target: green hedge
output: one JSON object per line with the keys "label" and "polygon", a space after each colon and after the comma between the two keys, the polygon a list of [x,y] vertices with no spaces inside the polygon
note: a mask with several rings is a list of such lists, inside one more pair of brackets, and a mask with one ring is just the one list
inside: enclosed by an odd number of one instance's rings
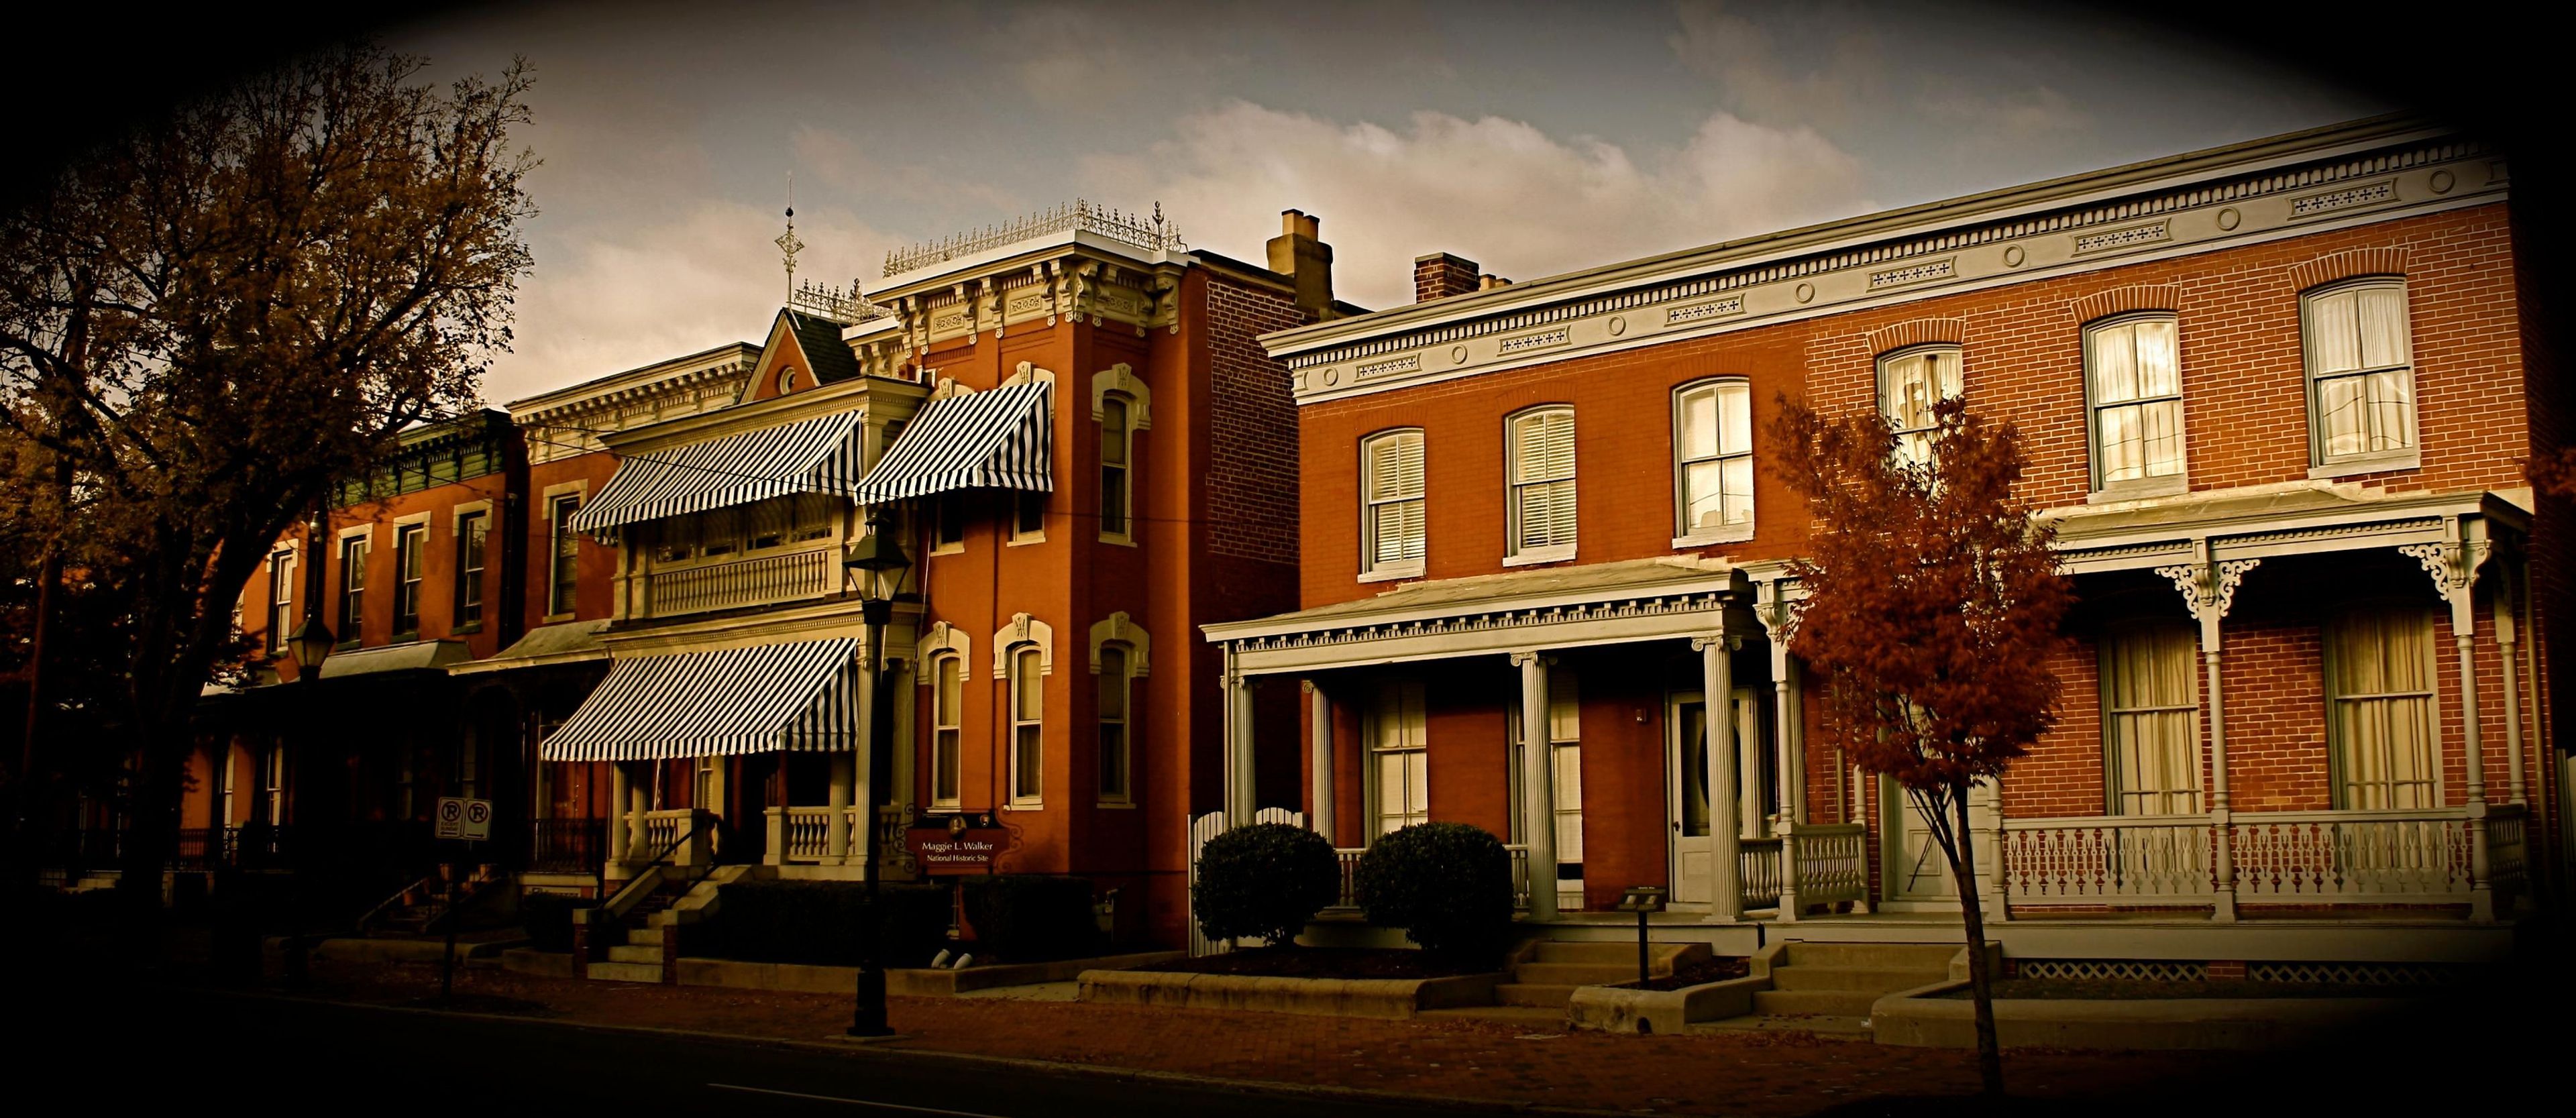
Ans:
{"label": "green hedge", "polygon": [[1290,945],[1316,913],[1336,899],[1340,888],[1338,859],[1330,842],[1313,831],[1280,822],[1237,827],[1209,839],[1199,855],[1197,878],[1190,889],[1193,910],[1204,936],[1212,941],[1255,937],[1274,945]]}
{"label": "green hedge", "polygon": [[532,941],[531,945],[538,950],[563,952],[572,950],[573,912],[578,909],[596,907],[600,902],[594,899],[555,894],[531,893],[520,898],[520,916],[523,928]]}
{"label": "green hedge", "polygon": [[1015,874],[962,877],[965,913],[975,936],[979,961],[1036,962],[1096,955],[1100,938],[1093,910],[1092,883],[1086,878],[1049,875]]}
{"label": "green hedge", "polygon": [[1361,858],[1354,881],[1358,900],[1371,924],[1404,927],[1410,940],[1465,965],[1486,966],[1498,963],[1513,915],[1510,857],[1500,840],[1483,829],[1467,824],[1435,822],[1406,826],[1378,839]]}
{"label": "green hedge", "polygon": [[[690,953],[746,961],[848,966],[860,962],[859,928],[868,908],[864,887],[854,882],[742,880],[720,887],[716,917],[695,929]],[[884,965],[891,967],[924,966],[945,944],[950,921],[950,892],[944,885],[881,883],[880,952]]]}

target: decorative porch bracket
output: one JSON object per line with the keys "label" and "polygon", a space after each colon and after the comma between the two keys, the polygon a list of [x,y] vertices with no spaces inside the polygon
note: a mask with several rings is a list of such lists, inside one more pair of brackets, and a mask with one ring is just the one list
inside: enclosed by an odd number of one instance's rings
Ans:
{"label": "decorative porch bracket", "polygon": [[2450,607],[2452,635],[2458,662],[2466,806],[2469,822],[2471,886],[2470,898],[2471,920],[2492,923],[2494,912],[2482,739],[2476,686],[2474,585],[2493,548],[2484,520],[2453,516],[2445,518],[2443,543],[2401,545],[2396,550],[2420,563]]}
{"label": "decorative porch bracket", "polygon": [[2156,572],[2173,582],[2198,625],[2206,678],[2211,784],[2209,807],[2214,837],[2214,921],[2231,923],[2237,918],[2228,757],[2226,747],[2221,661],[2224,616],[2232,609],[2233,598],[2246,573],[2260,565],[2261,559],[2214,560],[2209,539],[2203,537],[2193,540],[2194,562],[2155,568]]}

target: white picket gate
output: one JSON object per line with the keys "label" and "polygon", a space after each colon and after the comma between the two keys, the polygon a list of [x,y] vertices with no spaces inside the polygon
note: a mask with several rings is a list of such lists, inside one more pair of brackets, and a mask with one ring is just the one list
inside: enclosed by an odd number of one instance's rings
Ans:
{"label": "white picket gate", "polygon": [[[1228,828],[1223,812],[1211,812],[1193,819],[1190,830],[1190,851],[1188,881],[1194,899],[1200,853],[1207,842]],[[1193,900],[1188,920],[1189,952],[1194,957],[1222,953],[1232,949],[1229,941],[1209,941],[1201,932]],[[1294,826],[1305,826],[1302,812],[1276,807],[1258,809],[1254,818],[1255,823],[1283,823]]]}

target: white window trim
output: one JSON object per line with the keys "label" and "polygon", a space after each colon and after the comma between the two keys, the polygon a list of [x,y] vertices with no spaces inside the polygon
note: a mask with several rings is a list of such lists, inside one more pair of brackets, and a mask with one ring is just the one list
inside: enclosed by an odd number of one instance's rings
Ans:
{"label": "white window trim", "polygon": [[[1428,532],[1427,435],[1421,427],[1402,427],[1374,432],[1360,440],[1358,501],[1361,520],[1359,538],[1361,568],[1357,580],[1364,583],[1423,577],[1427,568]],[[1394,499],[1420,501],[1424,507],[1423,558],[1373,562],[1375,548],[1375,511],[1379,505],[1370,498],[1372,479],[1371,448],[1382,441],[1401,438],[1409,434],[1417,440],[1423,458],[1424,486],[1420,497]]]}
{"label": "white window trim", "polygon": [[2429,761],[2429,804],[2447,805],[2446,772],[2449,758],[2443,734],[2447,713],[2444,703],[2440,638],[2432,610],[2411,604],[2361,602],[2328,617],[2320,628],[2322,677],[2320,681],[2326,708],[2324,732],[2327,749],[2327,774],[2330,810],[2358,812],[2423,810],[2419,808],[2364,808],[2349,806],[2345,769],[2350,745],[2340,739],[2336,707],[2345,698],[2336,690],[2336,675],[2334,627],[2354,615],[2390,609],[2421,613],[2425,631],[2425,671],[2428,684],[2431,755]]}
{"label": "white window trim", "polygon": [[1142,679],[1150,675],[1150,635],[1124,611],[1117,611],[1089,628],[1089,670],[1096,675],[1103,669],[1100,654],[1103,646],[1112,641],[1128,646],[1130,676]]}
{"label": "white window trim", "polygon": [[415,625],[411,630],[400,629],[403,586],[406,582],[402,568],[401,544],[407,530],[416,528],[419,532],[422,575],[417,593],[424,600],[429,584],[427,577],[432,540],[431,527],[432,514],[425,511],[399,517],[391,522],[393,537],[394,584],[390,621],[395,627],[391,632],[397,643],[410,643],[399,639],[408,631],[411,641],[422,639],[422,619],[428,616],[422,601],[414,601]]}
{"label": "white window trim", "polygon": [[966,534],[962,523],[958,525],[958,538],[953,542],[943,542],[940,537],[948,519],[941,514],[952,506],[958,520],[963,521],[967,516],[966,503],[969,496],[961,490],[930,496],[928,514],[931,524],[929,556],[961,555],[966,549]]}
{"label": "white window trim", "polygon": [[[2164,817],[2123,811],[2123,777],[2113,731],[2111,652],[2113,643],[2160,630],[2180,631],[2191,645],[2182,675],[2188,690],[2190,769],[2197,774],[2205,773],[2206,757],[2202,746],[2201,689],[2197,651],[2198,634],[2186,622],[2117,622],[2101,632],[2096,649],[2096,699],[2099,716],[2106,816],[2146,819]],[[2192,797],[2199,810],[2184,815],[2205,812],[2209,804],[2204,774]]]}
{"label": "white window trim", "polygon": [[1384,717],[1381,700],[1374,693],[1361,710],[1361,743],[1363,789],[1364,845],[1371,845],[1388,830],[1382,825],[1387,817],[1383,810],[1379,758],[1384,755],[1398,753],[1420,753],[1424,759],[1424,822],[1433,821],[1429,810],[1428,721],[1428,690],[1418,679],[1385,680],[1388,685],[1399,688],[1407,686],[1423,688],[1424,742],[1420,748],[1384,749],[1380,747],[1380,723]]}
{"label": "white window trim", "polygon": [[[1136,721],[1134,683],[1142,675],[1137,669],[1142,654],[1127,639],[1119,638],[1104,642],[1095,640],[1092,655],[1092,673],[1098,676],[1102,671],[1100,653],[1104,644],[1116,644],[1125,656],[1128,665],[1119,684],[1125,696],[1121,704],[1123,713],[1117,721],[1122,730],[1120,738],[1122,751],[1121,768],[1126,777],[1126,789],[1113,794],[1104,789],[1096,789],[1096,807],[1130,809],[1135,808],[1134,740]],[[1095,709],[1095,726],[1108,723]],[[1124,613],[1112,616],[1123,620]]]}
{"label": "white window trim", "polygon": [[[562,497],[573,496],[579,499],[578,507],[587,507],[587,480],[577,480],[548,486],[540,496],[539,508],[547,534],[544,539],[547,545],[548,577],[541,590],[543,606],[547,607],[541,618],[541,624],[572,620],[578,613],[577,571],[574,609],[558,612],[550,608],[555,604],[553,591],[559,574],[557,570],[557,527],[554,512],[557,500]],[[577,563],[579,549],[576,532],[575,557]]]}
{"label": "white window trim", "polygon": [[[2299,292],[2299,313],[2303,382],[2311,466],[2307,476],[2311,479],[2337,478],[2364,474],[2420,469],[2423,444],[2420,367],[2414,347],[2412,315],[2414,302],[2411,281],[2404,275],[2378,274],[2345,278]],[[2316,298],[2383,285],[2399,290],[2407,311],[2407,375],[2414,444],[2401,450],[2369,452],[2334,458],[2326,456],[2317,411],[2318,396],[2311,309]],[[2369,369],[2334,374],[2338,377],[2365,375]]]}
{"label": "white window trim", "polygon": [[970,660],[962,650],[943,650],[930,653],[920,662],[925,669],[920,674],[930,692],[926,724],[929,732],[929,800],[931,808],[953,810],[961,807],[963,786],[963,709],[944,712],[956,719],[957,745],[957,778],[954,785],[957,795],[942,797],[939,792],[940,772],[939,735],[942,729],[939,674],[945,664],[955,662],[959,676],[961,707],[964,687],[971,675]]}
{"label": "white window trim", "polygon": [[[996,674],[1005,689],[1005,720],[1009,735],[1006,743],[1005,778],[1008,806],[1015,810],[1036,810],[1044,807],[1045,721],[1045,700],[1042,681],[1039,686],[1039,709],[1035,719],[1022,719],[1018,703],[1022,680],[1012,664],[1024,650],[1039,653],[1039,674],[1041,681],[1052,672],[1050,644],[1023,639],[996,650],[1004,666]],[[1039,791],[1033,794],[1024,793],[1019,786],[1020,763],[1019,740],[1022,727],[1034,724],[1038,732],[1038,765],[1041,774]]]}
{"label": "white window trim", "polygon": [[1044,500],[1053,495],[1028,491],[1012,490],[1009,505],[1010,525],[1005,547],[1013,547],[1041,543],[1047,539],[1046,526],[1046,505],[1042,503],[1038,527],[1034,530],[1024,531],[1020,525],[1021,502],[1034,495]]}
{"label": "white window trim", "polygon": [[1041,654],[1041,675],[1051,675],[1053,670],[1054,637],[1051,626],[1024,612],[1013,614],[1011,620],[994,635],[994,674],[997,679],[1008,676],[1011,650],[1020,645],[1037,645]]}
{"label": "white window trim", "polygon": [[[294,626],[280,625],[281,621],[296,618],[294,600],[300,579],[300,553],[292,543],[282,543],[266,560],[269,571],[265,645],[265,651],[272,656],[287,652],[286,641]],[[282,595],[277,592],[282,585],[286,592]]]}
{"label": "white window trim", "polygon": [[[1520,489],[1524,486],[1517,477],[1519,447],[1513,429],[1524,420],[1560,413],[1573,417],[1576,411],[1570,404],[1546,404],[1522,409],[1505,417],[1506,554],[1501,565],[1508,567],[1567,561],[1576,557],[1580,534],[1580,486],[1579,427],[1575,467],[1568,477],[1560,480],[1573,482],[1576,490],[1576,541],[1525,549],[1519,546]],[[1553,481],[1528,484],[1553,484]]]}
{"label": "white window trim", "polygon": [[[338,529],[333,535],[333,548],[330,558],[341,563],[341,577],[329,588],[337,597],[336,619],[343,628],[353,631],[335,632],[335,648],[355,648],[361,643],[365,608],[363,597],[355,625],[351,624],[346,601],[348,589],[348,545],[350,540],[363,539],[366,544],[368,566],[372,565],[375,549],[373,535],[376,525],[368,523]],[[373,585],[362,585],[359,589],[364,594],[374,589]]]}
{"label": "white window trim", "polygon": [[[1144,405],[1123,386],[1104,391],[1099,378],[1095,377],[1093,396],[1093,415],[1096,427],[1094,477],[1110,468],[1103,452],[1108,435],[1105,425],[1106,404],[1111,393],[1119,396],[1127,415],[1127,429],[1124,435],[1124,462],[1120,467],[1120,497],[1124,514],[1123,530],[1112,532],[1105,525],[1105,518],[1096,536],[1100,542],[1123,546],[1136,546],[1137,513],[1134,501],[1137,435],[1142,429],[1137,422]],[[1106,494],[1109,487],[1103,481],[1099,492]]]}
{"label": "white window trim", "polygon": [[1935,342],[1909,346],[1879,354],[1874,360],[1873,405],[1895,430],[1900,446],[1906,435],[1928,433],[1938,428],[1895,428],[1895,418],[1887,413],[1886,408],[1889,367],[1892,363],[1912,357],[1936,353],[1947,353],[1957,358],[1959,371],[1957,396],[1942,399],[1964,399],[1967,391],[1963,345],[1951,342]]}
{"label": "white window trim", "polygon": [[[2146,310],[2109,315],[2083,325],[2079,338],[2082,384],[2085,406],[2088,471],[2088,504],[2103,504],[2189,492],[2190,467],[2188,427],[2189,411],[2182,385],[2182,359],[2178,312],[2165,310]],[[2169,397],[2157,397],[2106,404],[2096,401],[2092,338],[2097,331],[2153,320],[2175,322],[2175,361],[2176,391]],[[2106,484],[2102,479],[2102,451],[2099,420],[2104,408],[2129,406],[2171,399],[2183,413],[2184,431],[2180,470],[2172,474]]]}
{"label": "white window trim", "polygon": [[[1740,525],[1727,525],[1705,532],[1690,531],[1688,523],[1686,474],[1688,463],[1682,453],[1682,405],[1686,396],[1703,389],[1713,389],[1728,382],[1746,384],[1745,405],[1749,412],[1753,403],[1749,377],[1735,375],[1703,378],[1676,386],[1670,393],[1674,512],[1674,521],[1679,533],[1670,540],[1671,549],[1680,550],[1726,543],[1745,542],[1754,538],[1759,521],[1758,503],[1753,518]],[[1710,460],[1722,462],[1734,456],[1721,454]],[[1742,457],[1752,459],[1756,451],[1749,447]]]}

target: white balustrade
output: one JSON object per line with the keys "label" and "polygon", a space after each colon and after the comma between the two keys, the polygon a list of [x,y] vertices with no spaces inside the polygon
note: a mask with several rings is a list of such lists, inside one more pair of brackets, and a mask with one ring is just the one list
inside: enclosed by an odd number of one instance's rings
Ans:
{"label": "white balustrade", "polygon": [[[2324,904],[2465,901],[2471,892],[2470,819],[2464,807],[2402,811],[2325,811],[2237,814],[2230,828],[2238,897],[2255,902]],[[2215,827],[2206,815],[2160,816],[2006,819],[2003,828],[2001,856],[2006,901],[2017,906],[2196,906],[2213,902]],[[2520,814],[2507,808],[2490,808],[2486,823],[2491,848],[2511,847],[2495,864],[2498,891],[2520,886],[2524,871]]]}
{"label": "white balustrade", "polygon": [[1863,824],[1801,824],[1793,826],[1795,891],[1800,906],[1866,901],[1868,832]]}
{"label": "white balustrade", "polygon": [[2469,822],[2464,808],[2419,811],[2274,813],[2238,817],[2233,834],[2239,896],[2275,901],[2340,901],[2465,900],[2471,887]]}
{"label": "white balustrade", "polygon": [[1505,848],[1510,862],[1511,872],[1513,904],[1515,911],[1527,910],[1529,904],[1531,881],[1531,869],[1527,845],[1507,844]]}
{"label": "white balustrade", "polygon": [[1742,906],[1746,910],[1776,908],[1780,902],[1783,878],[1781,861],[1782,841],[1776,836],[1739,839],[1739,880]]}
{"label": "white balustrade", "polygon": [[2025,819],[2006,819],[2000,859],[2007,902],[2028,905],[2067,904],[2188,905],[2209,903],[2213,895],[2213,830],[2206,815]]}
{"label": "white balustrade", "polygon": [[839,567],[836,550],[825,547],[706,565],[652,570],[646,577],[647,613],[651,616],[667,616],[820,597],[839,589]]}
{"label": "white balustrade", "polygon": [[1355,909],[1359,907],[1356,884],[1358,865],[1365,852],[1365,848],[1336,848],[1335,853],[1338,865],[1340,886],[1336,902],[1330,907],[1338,909]]}

